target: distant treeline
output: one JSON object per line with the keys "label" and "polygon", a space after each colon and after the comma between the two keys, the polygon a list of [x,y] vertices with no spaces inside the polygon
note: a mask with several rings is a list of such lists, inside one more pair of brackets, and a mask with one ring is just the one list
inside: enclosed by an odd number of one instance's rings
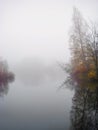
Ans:
{"label": "distant treeline", "polygon": [[12,82],[14,79],[15,78],[13,73],[9,71],[7,62],[3,60],[0,60],[0,83],[5,82]]}

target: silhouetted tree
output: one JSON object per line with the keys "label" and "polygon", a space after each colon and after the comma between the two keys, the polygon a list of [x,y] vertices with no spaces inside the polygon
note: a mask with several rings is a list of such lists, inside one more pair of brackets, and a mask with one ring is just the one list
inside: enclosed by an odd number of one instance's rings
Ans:
{"label": "silhouetted tree", "polygon": [[89,88],[89,86],[84,86],[76,88],[74,97],[73,98],[73,103],[71,113],[71,120],[72,124],[71,126],[71,130],[98,130],[98,86],[95,86],[95,88]]}
{"label": "silhouetted tree", "polygon": [[7,94],[9,86],[8,88],[8,85],[10,81],[11,83],[14,79],[14,74],[13,73],[9,71],[7,62],[2,60],[1,58],[0,63],[0,96],[4,96],[2,95]]}

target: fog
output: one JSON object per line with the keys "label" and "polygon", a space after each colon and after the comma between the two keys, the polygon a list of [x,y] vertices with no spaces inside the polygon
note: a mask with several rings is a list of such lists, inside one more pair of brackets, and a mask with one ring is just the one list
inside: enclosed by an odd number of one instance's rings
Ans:
{"label": "fog", "polygon": [[61,68],[60,64],[65,64],[70,61],[69,38],[69,33],[72,22],[72,18],[73,6],[77,7],[86,19],[87,21],[91,20],[97,22],[98,18],[97,11],[98,13],[98,4],[97,0],[0,0],[0,58],[7,60],[8,65],[10,70],[15,76],[15,80],[5,86],[5,84],[1,86],[0,93],[0,130],[8,130],[6,129],[15,130],[22,130],[20,129],[29,130],[35,129],[34,130],[46,129],[52,130],[56,129],[61,130],[65,129],[68,130],[70,126],[70,115],[72,104],[72,98],[74,94],[73,90],[68,89],[67,85],[64,86],[65,89],[58,89],[66,79],[66,75],[65,71]]}
{"label": "fog", "polygon": [[[15,66],[14,71],[15,74],[18,80],[19,79],[24,85],[28,86],[26,85],[35,86],[33,87],[38,86],[45,85],[50,82],[51,83],[55,82],[57,85],[58,81],[59,83],[58,89],[59,87],[62,83],[65,80],[66,74],[65,72],[57,62],[56,63],[52,61],[52,63],[42,61],[41,59],[32,59],[28,58],[30,59],[25,59],[21,62]],[[61,84],[60,83],[59,79],[60,80],[61,78]]]}
{"label": "fog", "polygon": [[18,62],[19,62],[25,58],[38,58],[43,60],[47,62],[55,60],[56,61],[61,61],[68,62],[70,56],[68,40],[69,33],[69,29],[71,25],[72,11],[73,6],[77,6],[82,13],[85,18],[98,21],[97,12],[97,0],[68,0],[70,1],[64,0],[49,0],[51,1],[45,0],[41,0],[43,1],[37,0],[27,0],[29,1],[23,0],[13,0],[15,1],[9,0],[10,1],[4,0],[2,1],[0,0],[0,50],[0,56],[7,60],[10,65],[14,65]]}

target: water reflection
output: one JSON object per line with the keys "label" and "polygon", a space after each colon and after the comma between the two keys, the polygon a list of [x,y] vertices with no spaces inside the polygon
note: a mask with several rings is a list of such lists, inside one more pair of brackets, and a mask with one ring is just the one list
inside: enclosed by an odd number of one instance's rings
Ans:
{"label": "water reflection", "polygon": [[8,93],[8,88],[9,90],[8,84],[13,81],[14,81],[14,74],[8,70],[8,66],[6,61],[0,60],[0,96],[2,96]]}
{"label": "water reflection", "polygon": [[[29,130],[27,129],[32,130],[32,129],[37,130],[62,130],[66,129],[67,130],[69,126],[69,110],[71,102],[71,95],[69,90],[57,92],[57,88],[60,83],[65,79],[65,72],[63,72],[59,66],[55,65],[52,62],[51,64],[46,66],[47,65],[43,63],[41,67],[41,63],[31,61],[30,65],[28,61],[27,60],[25,64],[21,64],[21,66],[17,67],[17,72],[15,69],[14,71],[16,74],[16,79],[13,85],[15,87],[11,87],[10,92],[6,97],[3,103],[2,101],[1,104],[0,115],[2,114],[1,118],[0,119],[0,129],[4,130],[8,129],[13,130],[22,130],[20,129]],[[37,81],[39,85],[39,87],[29,87],[35,85]],[[38,77],[41,77],[41,81],[40,81]],[[34,82],[35,77],[36,77],[36,81]],[[66,100],[66,105],[65,102],[65,98]]]}
{"label": "water reflection", "polygon": [[72,101],[73,103],[71,113],[71,124],[72,122],[70,129],[71,130],[98,130],[98,87],[97,83],[93,82],[95,83],[85,83],[85,86],[84,86],[80,84],[77,85],[75,89],[75,93],[73,98]]}

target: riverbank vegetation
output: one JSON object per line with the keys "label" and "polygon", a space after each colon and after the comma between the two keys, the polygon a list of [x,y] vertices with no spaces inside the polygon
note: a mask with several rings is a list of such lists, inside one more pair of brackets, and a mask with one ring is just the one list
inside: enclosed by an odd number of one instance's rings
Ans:
{"label": "riverbank vegetation", "polygon": [[87,23],[85,19],[84,19],[82,15],[77,8],[74,8],[73,11],[73,17],[72,19],[73,23],[70,32],[70,36],[69,40],[71,53],[71,61],[70,72],[71,78],[79,82],[83,80],[88,81],[98,81],[98,31],[96,26],[91,24],[91,25]]}
{"label": "riverbank vegetation", "polygon": [[11,72],[9,70],[7,62],[4,60],[0,59],[0,96],[3,96],[8,93],[8,91],[9,87],[8,87],[10,82],[13,82],[15,78],[14,74]]}
{"label": "riverbank vegetation", "polygon": [[7,62],[1,59],[0,62],[0,83],[5,82],[10,82],[14,80],[14,74],[13,73],[9,71]]}

